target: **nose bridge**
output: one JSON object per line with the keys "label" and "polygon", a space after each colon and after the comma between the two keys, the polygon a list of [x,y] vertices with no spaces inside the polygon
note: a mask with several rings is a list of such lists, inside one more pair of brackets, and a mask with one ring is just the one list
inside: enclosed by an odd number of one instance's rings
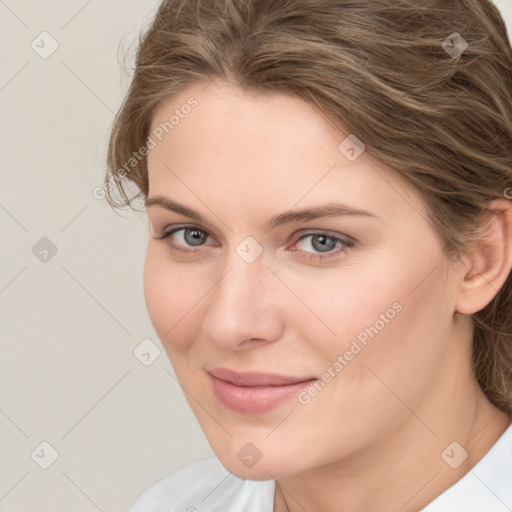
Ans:
{"label": "nose bridge", "polygon": [[276,315],[277,311],[272,305],[274,293],[271,272],[267,269],[262,253],[254,259],[246,257],[254,248],[241,243],[236,249],[232,249],[229,256],[225,260],[222,276],[215,286],[211,293],[203,323],[203,329],[209,338],[217,344],[227,348],[235,348],[244,341],[251,338],[256,339],[269,340],[277,335],[278,320]]}

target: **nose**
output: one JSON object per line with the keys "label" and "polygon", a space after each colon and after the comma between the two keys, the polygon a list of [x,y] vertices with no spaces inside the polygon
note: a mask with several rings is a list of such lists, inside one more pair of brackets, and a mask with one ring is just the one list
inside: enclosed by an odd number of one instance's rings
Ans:
{"label": "nose", "polygon": [[235,253],[229,260],[223,268],[223,276],[217,283],[209,294],[209,300],[203,320],[203,330],[209,340],[222,350],[237,350],[252,347],[256,345],[274,342],[281,337],[283,324],[282,312],[283,304],[279,304],[279,297],[283,297],[283,285],[266,266],[262,256],[251,263],[247,263]]}

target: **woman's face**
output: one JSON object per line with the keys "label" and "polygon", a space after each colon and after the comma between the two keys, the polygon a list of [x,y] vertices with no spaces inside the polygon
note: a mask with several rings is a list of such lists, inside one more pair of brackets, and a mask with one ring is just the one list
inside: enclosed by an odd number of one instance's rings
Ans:
{"label": "woman's face", "polygon": [[[148,155],[149,177],[148,209],[150,232],[144,275],[145,296],[149,314],[193,410],[217,456],[228,469],[239,476],[255,480],[280,478],[354,455],[391,435],[439,389],[449,370],[448,359],[456,356],[447,347],[453,328],[456,285],[440,240],[427,220],[426,205],[409,185],[325,120],[321,114],[302,100],[278,93],[255,96],[217,80],[208,86],[197,84],[160,104],[152,121],[153,147]],[[339,210],[328,215],[292,214],[304,210],[320,210],[337,205]],[[163,207],[164,199],[196,213],[197,217]],[[173,229],[177,230],[166,239],[157,239]]]}

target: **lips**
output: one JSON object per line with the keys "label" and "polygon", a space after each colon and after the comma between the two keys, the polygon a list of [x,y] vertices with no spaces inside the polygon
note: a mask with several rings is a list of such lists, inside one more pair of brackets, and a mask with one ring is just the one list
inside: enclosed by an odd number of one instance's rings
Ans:
{"label": "lips", "polygon": [[252,372],[248,373],[239,373],[223,368],[215,368],[208,371],[209,377],[212,383],[214,393],[218,400],[230,409],[247,414],[260,414],[271,410],[297,395],[300,390],[318,379],[311,377],[298,377],[273,374]]}

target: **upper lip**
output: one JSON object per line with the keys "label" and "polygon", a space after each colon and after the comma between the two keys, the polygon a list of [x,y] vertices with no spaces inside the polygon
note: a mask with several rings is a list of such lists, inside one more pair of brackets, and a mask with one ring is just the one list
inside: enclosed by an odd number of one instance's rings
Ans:
{"label": "upper lip", "polygon": [[224,368],[214,368],[207,371],[215,378],[226,381],[238,386],[275,386],[295,384],[315,379],[315,377],[298,377],[275,374],[254,372],[240,373]]}

